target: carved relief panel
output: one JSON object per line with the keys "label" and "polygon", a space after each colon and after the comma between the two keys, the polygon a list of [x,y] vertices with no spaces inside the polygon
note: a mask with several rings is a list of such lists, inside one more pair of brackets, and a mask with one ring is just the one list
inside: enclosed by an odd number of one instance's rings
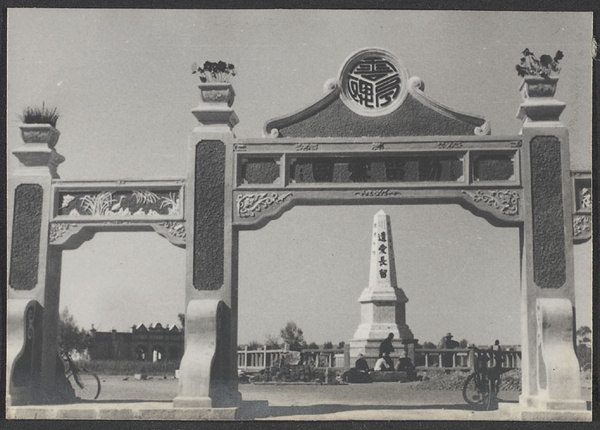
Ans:
{"label": "carved relief panel", "polygon": [[65,182],[59,181],[54,185],[53,196],[53,216],[49,227],[49,244],[70,249],[78,247],[81,243],[92,238],[96,231],[132,230],[141,231],[154,230],[177,246],[185,247],[186,233],[184,215],[184,179],[179,180],[153,181],[129,181]]}
{"label": "carved relief panel", "polygon": [[573,183],[574,209],[573,218],[573,238],[575,243],[581,243],[591,239],[592,221],[592,195],[591,172],[571,172]]}

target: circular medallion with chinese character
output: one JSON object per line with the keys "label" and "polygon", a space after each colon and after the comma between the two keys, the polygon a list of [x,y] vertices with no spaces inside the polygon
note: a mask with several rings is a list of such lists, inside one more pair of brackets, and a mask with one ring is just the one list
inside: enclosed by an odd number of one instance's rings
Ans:
{"label": "circular medallion with chinese character", "polygon": [[363,116],[375,116],[388,114],[397,108],[403,101],[407,94],[408,71],[392,54],[384,50],[376,48],[368,48],[360,51],[352,55],[346,62],[340,72],[341,97],[344,103],[353,111]]}

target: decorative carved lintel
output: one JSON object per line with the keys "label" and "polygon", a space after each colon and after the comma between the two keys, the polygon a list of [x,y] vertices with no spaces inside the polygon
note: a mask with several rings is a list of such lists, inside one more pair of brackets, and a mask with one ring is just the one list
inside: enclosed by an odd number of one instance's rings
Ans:
{"label": "decorative carved lintel", "polygon": [[67,234],[70,229],[78,226],[78,224],[70,223],[51,223],[49,230],[49,243],[53,243],[60,239]]}
{"label": "decorative carved lintel", "polygon": [[373,151],[377,151],[385,149],[384,148],[384,143],[380,142],[373,142],[371,146],[371,148]]}
{"label": "decorative carved lintel", "polygon": [[316,151],[319,149],[319,145],[316,143],[299,143],[294,146],[295,151]]}
{"label": "decorative carved lintel", "polygon": [[463,144],[462,142],[458,141],[442,141],[438,142],[437,147],[441,149],[447,149],[462,148]]}
{"label": "decorative carved lintel", "polygon": [[[130,217],[135,220],[144,217],[159,216],[168,217],[180,216],[183,210],[181,206],[181,190],[177,188],[163,190],[159,189],[154,190],[134,189],[69,191],[60,192],[57,201],[59,205],[56,209],[59,216],[82,218],[89,216],[104,217],[108,220],[114,217]],[[122,185],[118,181],[116,185]]]}
{"label": "decorative carved lintel", "polygon": [[185,225],[183,222],[170,221],[166,222],[158,223],[166,228],[169,235],[184,240],[186,237],[186,232]]}
{"label": "decorative carved lintel", "polygon": [[573,215],[573,236],[574,240],[579,241],[585,241],[591,238],[591,226],[592,222],[591,215]]}
{"label": "decorative carved lintel", "polygon": [[474,202],[486,204],[500,211],[502,214],[512,216],[518,215],[519,209],[519,195],[517,192],[509,190],[478,190],[473,192],[465,191],[461,192],[471,197]]}
{"label": "decorative carved lintel", "polygon": [[401,194],[399,191],[392,190],[388,189],[381,189],[377,190],[368,190],[356,191],[355,194],[356,196],[365,197],[382,197],[397,196]]}
{"label": "decorative carved lintel", "polygon": [[268,193],[244,194],[239,194],[237,198],[238,202],[238,215],[242,218],[247,218],[254,217],[256,212],[260,212],[264,209],[266,209],[273,205],[283,203],[286,198],[292,195],[292,193],[281,195],[275,192]]}

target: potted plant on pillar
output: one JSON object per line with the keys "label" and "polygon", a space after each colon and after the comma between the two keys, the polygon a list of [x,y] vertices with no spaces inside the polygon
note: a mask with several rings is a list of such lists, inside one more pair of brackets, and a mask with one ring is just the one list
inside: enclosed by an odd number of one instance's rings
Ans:
{"label": "potted plant on pillar", "polygon": [[37,106],[32,106],[25,108],[19,117],[22,122],[20,126],[22,138],[24,142],[24,145],[11,151],[16,156],[24,167],[40,167],[44,166],[48,167],[52,177],[58,178],[57,166],[65,160],[63,156],[57,153],[55,149],[60,133],[55,127],[59,116],[57,108],[47,108],[44,102],[41,107]]}
{"label": "potted plant on pillar", "polygon": [[524,98],[535,97],[554,97],[556,89],[558,78],[561,68],[559,63],[564,56],[561,50],[557,51],[554,57],[547,55],[543,55],[538,59],[527,47],[523,52],[520,64],[516,65],[517,74],[524,78],[522,88]]}
{"label": "potted plant on pillar", "polygon": [[30,106],[25,108],[19,118],[24,123],[20,125],[22,138],[25,144],[47,144],[49,148],[53,149],[57,143],[60,133],[55,127],[59,116],[60,116],[56,107],[52,108],[47,108],[43,102],[41,107],[37,106]]}
{"label": "potted plant on pillar", "polygon": [[538,58],[530,50],[526,48],[523,53],[520,63],[516,65],[516,69],[519,76],[524,77],[520,89],[524,102],[521,106],[518,116],[521,120],[527,118],[535,121],[546,120],[557,121],[560,114],[564,108],[564,103],[558,101],[554,99],[557,86],[558,78],[561,68],[559,63],[564,56],[562,51],[557,51],[553,58],[551,55],[542,55]]}
{"label": "potted plant on pillar", "polygon": [[231,108],[234,102],[235,94],[232,86],[229,82],[230,78],[236,75],[235,67],[233,64],[222,61],[215,62],[207,61],[200,67],[195,63],[192,64],[192,73],[199,76],[201,83],[199,86],[201,98],[201,102],[199,106],[192,111],[200,123],[207,125],[211,124],[228,123],[231,128],[239,121],[237,117]]}

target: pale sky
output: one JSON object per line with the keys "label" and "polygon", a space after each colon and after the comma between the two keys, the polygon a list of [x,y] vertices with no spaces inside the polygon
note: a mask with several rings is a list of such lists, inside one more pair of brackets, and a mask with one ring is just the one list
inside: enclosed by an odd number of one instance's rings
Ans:
{"label": "pale sky", "polygon": [[[220,60],[234,63],[239,74],[232,81],[237,94],[234,108],[241,121],[233,130],[238,137],[260,137],[264,121],[299,110],[321,97],[323,82],[337,75],[347,56],[364,47],[383,47],[402,59],[411,76],[423,78],[428,96],[457,110],[483,116],[491,121],[493,136],[519,134],[520,122],[515,116],[521,100],[515,66],[524,47],[539,55],[565,52],[556,98],[568,104],[561,118],[570,129],[571,169],[591,169],[591,14],[567,13],[360,11],[328,11],[116,10],[10,9],[8,15],[8,85],[7,150],[20,146],[18,115],[23,107],[43,102],[58,107],[62,114],[57,127],[62,133],[56,150],[67,158],[58,170],[63,180],[185,177],[187,135],[196,122],[190,112],[198,103],[197,77],[191,74],[191,63]],[[241,343],[276,335],[289,319],[303,328],[307,342],[349,341],[360,320],[358,298],[368,279],[369,240],[372,216],[382,207],[390,216],[395,240],[398,283],[408,297],[407,322],[417,338],[436,342],[446,331],[480,344],[499,338],[506,343],[520,343],[518,228],[496,228],[457,205],[440,206],[393,206],[297,207],[259,231],[241,233],[239,339]],[[61,307],[68,306],[81,326],[125,330],[136,322],[175,323],[184,306],[185,253],[154,233],[102,234],[63,256]],[[591,325],[590,274],[590,242],[575,246],[577,325]],[[9,155],[9,172],[17,160]]]}

